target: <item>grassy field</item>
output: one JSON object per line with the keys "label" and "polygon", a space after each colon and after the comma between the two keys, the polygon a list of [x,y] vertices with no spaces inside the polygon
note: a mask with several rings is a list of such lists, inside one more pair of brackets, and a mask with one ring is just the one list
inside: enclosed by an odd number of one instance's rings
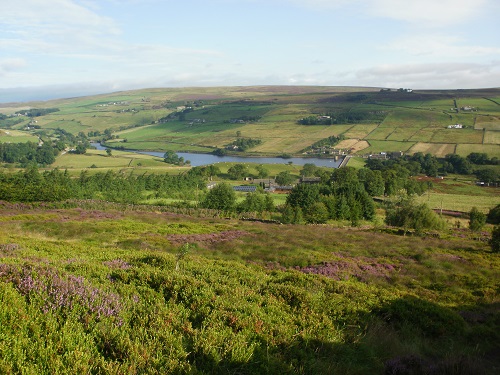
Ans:
{"label": "grassy field", "polygon": [[482,187],[475,184],[475,180],[472,176],[467,179],[467,176],[451,176],[441,179],[433,179],[433,189],[418,198],[418,201],[428,204],[432,208],[465,212],[469,212],[473,207],[477,207],[482,212],[487,213],[491,208],[500,203],[500,192],[498,188],[488,187]]}
{"label": "grassy field", "polygon": [[413,142],[405,142],[389,141],[373,140],[369,140],[370,147],[367,148],[362,151],[363,154],[367,154],[384,152],[399,151],[407,152],[415,143]]}
{"label": "grassy field", "polygon": [[429,143],[425,143],[419,142],[412,147],[408,152],[411,153],[421,152],[425,154],[429,153],[438,157],[444,157],[449,154],[454,154],[456,146],[455,144],[449,144]]}
{"label": "grassy field", "polygon": [[433,209],[440,209],[464,212],[469,212],[474,206],[484,213],[487,213],[495,205],[500,203],[500,195],[492,196],[463,195],[459,194],[449,194],[430,192],[419,197],[418,201],[426,204]]}
{"label": "grassy field", "polygon": [[39,141],[38,137],[24,131],[12,130],[4,130],[0,129],[0,142],[7,143],[16,143],[33,142],[37,143]]}

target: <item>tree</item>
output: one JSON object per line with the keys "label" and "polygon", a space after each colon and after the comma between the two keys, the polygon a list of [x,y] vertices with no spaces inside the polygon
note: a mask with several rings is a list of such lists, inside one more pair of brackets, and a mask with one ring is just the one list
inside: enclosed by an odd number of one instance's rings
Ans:
{"label": "tree", "polygon": [[489,164],[490,162],[490,160],[487,154],[486,153],[482,153],[472,152],[474,153],[470,153],[467,157],[467,160],[472,163],[478,165],[482,165]]}
{"label": "tree", "polygon": [[472,167],[471,163],[467,159],[460,156],[461,155],[453,154],[449,154],[445,156],[445,161],[449,162],[453,167],[453,171],[448,171],[453,173],[462,174],[471,174],[472,172]]}
{"label": "tree", "polygon": [[166,151],[164,155],[164,162],[170,164],[176,165],[180,165],[184,163],[184,161],[183,157],[179,157],[174,151]]}
{"label": "tree", "polygon": [[258,173],[258,177],[262,179],[268,177],[269,175],[269,170],[262,164],[261,164],[257,166],[256,169]]}
{"label": "tree", "polygon": [[413,197],[403,194],[398,197],[396,202],[391,203],[386,212],[386,224],[403,228],[404,234],[411,229],[415,230],[417,234],[421,234],[425,230],[440,230],[444,228],[445,222],[425,204],[415,204]]}
{"label": "tree", "polygon": [[293,207],[289,205],[286,205],[283,211],[281,221],[286,224],[301,224],[304,222],[302,210],[300,207]]}
{"label": "tree", "polygon": [[473,231],[479,231],[482,229],[486,222],[486,215],[478,210],[476,207],[473,207],[470,212],[469,215],[469,228]]}
{"label": "tree", "polygon": [[236,195],[233,189],[230,185],[225,183],[221,183],[212,188],[207,194],[201,204],[204,208],[221,210],[228,211],[232,210],[234,208],[236,200]]}
{"label": "tree", "polygon": [[249,193],[245,196],[245,200],[243,200],[238,206],[238,212],[256,212],[261,213],[266,210],[266,205],[265,194],[257,192]]}
{"label": "tree", "polygon": [[235,164],[229,168],[227,172],[228,173],[230,178],[234,180],[238,180],[243,178],[244,176],[248,174],[248,169],[246,165],[242,164]]}
{"label": "tree", "polygon": [[500,180],[500,175],[498,171],[492,168],[481,168],[483,169],[476,170],[475,173],[476,177],[482,182],[487,183],[491,183],[496,182]]}
{"label": "tree", "polygon": [[315,164],[311,163],[307,163],[303,165],[303,167],[300,172],[300,175],[304,177],[309,177],[314,176],[318,168]]}
{"label": "tree", "polygon": [[384,193],[384,189],[385,185],[381,170],[375,170],[373,171],[367,168],[362,168],[358,170],[358,177],[360,182],[363,183],[365,189],[368,194],[373,197],[378,196],[382,196]]}
{"label": "tree", "polygon": [[80,143],[76,146],[75,153],[78,154],[85,154],[87,149],[85,145],[86,144]]}
{"label": "tree", "polygon": [[36,160],[39,164],[43,164],[47,165],[51,164],[55,162],[54,148],[45,142],[42,146],[37,149],[36,154]]}
{"label": "tree", "polygon": [[287,185],[291,185],[295,180],[295,178],[291,175],[289,171],[282,171],[284,172],[280,172],[276,177],[275,180],[277,184],[283,186]]}
{"label": "tree", "polygon": [[500,224],[500,204],[497,205],[489,210],[487,217],[487,222],[491,224],[497,225]]}
{"label": "tree", "polygon": [[309,206],[308,208],[305,217],[306,215],[306,221],[309,223],[319,224],[323,224],[326,223],[329,217],[329,213],[327,208],[324,203],[320,202],[316,202]]}
{"label": "tree", "polygon": [[112,156],[112,149],[108,148],[106,148],[106,151],[105,149],[107,156]]}
{"label": "tree", "polygon": [[303,184],[299,184],[292,189],[286,200],[286,204],[295,207],[301,207],[302,211],[307,212],[312,205],[320,200],[319,187],[316,185]]}

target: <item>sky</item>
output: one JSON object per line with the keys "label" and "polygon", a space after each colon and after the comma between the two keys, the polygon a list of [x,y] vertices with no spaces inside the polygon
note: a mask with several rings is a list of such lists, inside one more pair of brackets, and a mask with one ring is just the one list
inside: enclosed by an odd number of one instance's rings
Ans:
{"label": "sky", "polygon": [[500,0],[0,0],[0,102],[67,97],[153,87],[183,87],[281,85],[356,86],[424,89],[456,89],[500,87]]}

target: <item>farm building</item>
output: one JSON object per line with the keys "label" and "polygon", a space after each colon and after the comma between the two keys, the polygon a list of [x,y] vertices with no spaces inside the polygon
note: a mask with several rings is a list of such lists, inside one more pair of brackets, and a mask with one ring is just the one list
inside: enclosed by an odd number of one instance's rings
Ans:
{"label": "farm building", "polygon": [[241,185],[239,186],[233,186],[233,190],[235,191],[244,192],[255,192],[257,188],[257,186],[253,185]]}

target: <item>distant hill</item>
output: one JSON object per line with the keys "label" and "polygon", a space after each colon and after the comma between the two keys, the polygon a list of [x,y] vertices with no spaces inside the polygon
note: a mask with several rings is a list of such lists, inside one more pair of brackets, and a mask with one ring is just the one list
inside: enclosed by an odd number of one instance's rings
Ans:
{"label": "distant hill", "polygon": [[[240,154],[269,155],[316,153],[327,156],[337,153],[372,154],[395,152],[411,153],[418,152],[430,153],[439,156],[455,153],[465,156],[472,152],[484,152],[500,158],[500,88],[469,90],[425,90],[314,86],[251,86],[242,87],[158,88],[118,92],[109,94],[36,102],[0,104],[0,128],[26,132],[28,137],[41,131],[50,136],[58,127],[74,134],[82,132],[94,140],[104,140],[109,147],[163,151],[170,150],[177,151],[212,152],[218,149]],[[17,112],[23,114],[22,110],[56,107],[59,111],[35,117],[23,116],[11,117]],[[252,146],[244,151],[229,148],[240,138],[247,139]],[[339,139],[339,143],[316,147],[334,138]],[[34,120],[38,129],[27,129]]]}

